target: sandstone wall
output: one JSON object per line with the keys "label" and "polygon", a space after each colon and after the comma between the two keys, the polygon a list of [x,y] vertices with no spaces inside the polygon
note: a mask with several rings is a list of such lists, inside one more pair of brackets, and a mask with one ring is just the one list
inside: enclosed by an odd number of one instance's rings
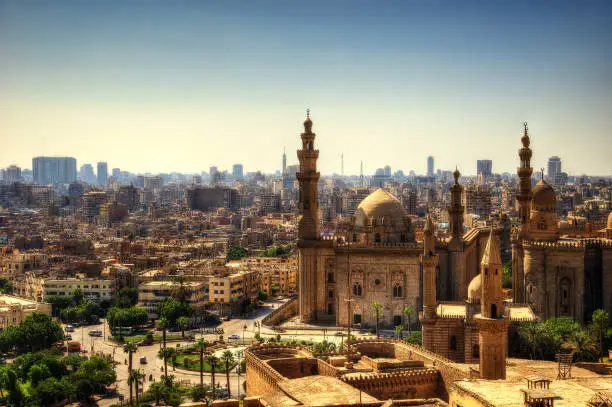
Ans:
{"label": "sandstone wall", "polygon": [[272,312],[262,319],[262,323],[267,326],[276,326],[298,314],[298,308],[299,304],[297,299],[291,299],[277,309]]}

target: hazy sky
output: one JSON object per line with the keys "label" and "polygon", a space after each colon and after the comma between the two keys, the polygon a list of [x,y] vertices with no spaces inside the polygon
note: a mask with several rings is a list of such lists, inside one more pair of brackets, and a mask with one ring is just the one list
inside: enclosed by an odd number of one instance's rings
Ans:
{"label": "hazy sky", "polygon": [[280,169],[283,146],[287,148],[289,164],[294,163],[306,107],[311,107],[321,173],[340,172],[340,154],[344,153],[346,173],[358,173],[361,159],[367,174],[389,163],[394,170],[425,172],[427,154],[436,157],[436,168],[451,169],[457,164],[464,174],[475,174],[476,158],[492,158],[494,172],[516,171],[522,121],[529,121],[534,152],[533,167],[540,168],[552,154],[561,156],[564,172],[612,175],[612,1],[367,1],[108,1],[0,1],[0,167],[15,163],[29,169],[33,155],[65,155],[77,157],[78,166],[106,159],[111,167],[143,172],[200,171],[214,165],[224,169],[240,161],[247,171]]}

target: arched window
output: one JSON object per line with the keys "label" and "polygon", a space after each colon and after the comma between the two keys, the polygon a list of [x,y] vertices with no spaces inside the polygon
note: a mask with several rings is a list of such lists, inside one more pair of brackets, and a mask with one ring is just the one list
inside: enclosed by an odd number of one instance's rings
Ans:
{"label": "arched window", "polygon": [[393,287],[393,297],[402,297],[402,287],[399,283],[395,283]]}
{"label": "arched window", "polygon": [[359,281],[354,284],[353,290],[353,294],[356,296],[362,296],[362,287]]}
{"label": "arched window", "polygon": [[329,283],[333,283],[334,281],[334,273],[332,272],[328,272],[328,281]]}
{"label": "arched window", "polygon": [[452,335],[450,338],[450,350],[455,351],[457,350],[457,339],[455,335]]}
{"label": "arched window", "polygon": [[334,297],[334,293],[331,289],[328,293],[328,295],[329,299],[333,299]]}
{"label": "arched window", "polygon": [[559,285],[559,298],[560,296],[559,307],[560,315],[565,316],[571,316],[571,282],[566,276],[560,280]]}
{"label": "arched window", "polygon": [[381,235],[378,233],[376,233],[375,236],[375,241],[376,243],[380,243],[381,241]]}
{"label": "arched window", "polygon": [[353,242],[356,242],[357,240],[357,234],[355,233],[353,233],[352,238]]}
{"label": "arched window", "polygon": [[479,358],[479,344],[477,343],[478,344],[474,344],[472,348],[472,357],[475,358]]}
{"label": "arched window", "polygon": [[497,313],[496,304],[491,304],[491,318],[497,318]]}

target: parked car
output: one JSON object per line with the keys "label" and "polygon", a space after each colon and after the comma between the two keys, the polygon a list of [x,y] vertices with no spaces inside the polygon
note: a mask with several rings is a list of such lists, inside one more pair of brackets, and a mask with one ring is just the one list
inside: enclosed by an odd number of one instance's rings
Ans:
{"label": "parked car", "polygon": [[72,336],[73,335],[70,334],[66,335],[66,339],[67,341],[71,341],[72,340]]}
{"label": "parked car", "polygon": [[100,330],[93,330],[89,332],[89,335],[92,336],[100,337],[103,336],[103,332]]}
{"label": "parked car", "polygon": [[228,336],[228,339],[236,340],[240,339],[240,335],[236,334],[231,334],[233,335]]}
{"label": "parked car", "polygon": [[74,326],[72,325],[68,325],[64,328],[65,332],[74,332]]}

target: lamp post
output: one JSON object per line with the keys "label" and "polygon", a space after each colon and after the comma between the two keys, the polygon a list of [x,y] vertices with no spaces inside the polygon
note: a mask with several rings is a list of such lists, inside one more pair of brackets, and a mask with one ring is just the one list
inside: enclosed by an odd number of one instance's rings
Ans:
{"label": "lamp post", "polygon": [[243,346],[246,342],[244,341],[246,340],[245,336],[245,332],[247,328],[247,326],[248,325],[244,324],[243,329]]}

